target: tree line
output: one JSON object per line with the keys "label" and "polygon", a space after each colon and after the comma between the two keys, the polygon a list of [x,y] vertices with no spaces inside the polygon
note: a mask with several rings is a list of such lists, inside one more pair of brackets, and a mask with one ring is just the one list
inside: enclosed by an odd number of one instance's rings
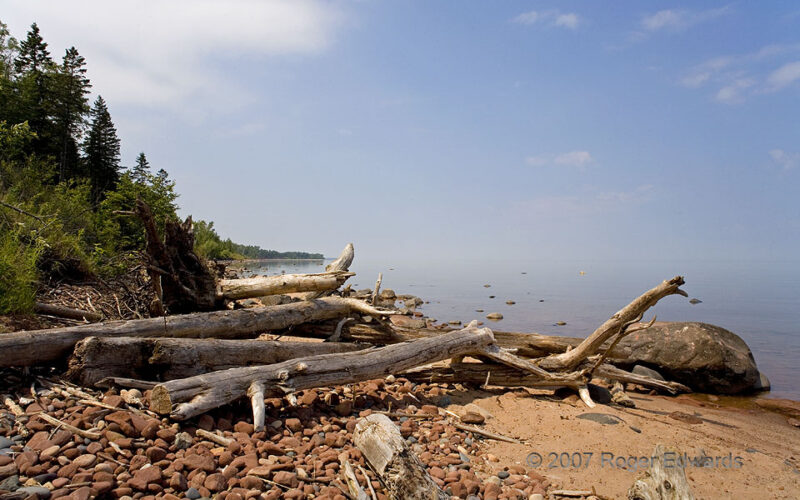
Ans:
{"label": "tree line", "polygon": [[[122,273],[138,260],[138,253],[145,247],[141,222],[130,214],[139,197],[149,204],[158,226],[162,229],[166,220],[177,219],[177,191],[166,170],[153,168],[143,151],[139,154],[134,165],[126,167],[121,164],[120,141],[107,103],[100,94],[90,104],[91,82],[87,75],[87,62],[75,47],[69,47],[59,59],[54,58],[36,23],[32,24],[24,39],[15,39],[0,20],[0,314],[31,310],[37,288],[45,280],[74,280]],[[197,251],[208,258],[240,258],[274,252],[221,239],[210,222],[199,221],[196,225]]]}

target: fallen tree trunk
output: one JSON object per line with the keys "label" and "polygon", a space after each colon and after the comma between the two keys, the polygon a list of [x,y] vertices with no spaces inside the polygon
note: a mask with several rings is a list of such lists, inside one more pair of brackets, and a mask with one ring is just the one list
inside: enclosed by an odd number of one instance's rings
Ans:
{"label": "fallen tree trunk", "polygon": [[362,301],[354,299],[332,297],[281,305],[227,311],[220,311],[126,321],[120,321],[51,329],[15,332],[0,336],[0,366],[27,366],[56,361],[66,356],[78,341],[89,336],[102,337],[166,337],[189,338],[247,338],[263,332],[282,329],[312,321],[342,317],[354,313],[376,316],[393,314],[397,312],[377,309]]}
{"label": "fallen tree trunk", "polygon": [[[404,372],[401,376],[417,382],[472,384],[478,386],[491,386],[544,388],[576,387],[576,382],[568,380],[549,380],[530,374],[521,374],[520,370],[507,366],[495,364],[471,362],[452,363],[448,366],[426,367],[415,368]],[[601,365],[596,372],[598,376],[627,383],[635,383],[650,388],[673,394],[692,391],[687,387],[677,382],[667,382],[643,376],[636,375],[608,365]]]}
{"label": "fallen tree trunk", "polygon": [[[343,250],[339,257],[335,260],[327,265],[325,269],[328,272],[347,272],[354,259],[354,248],[352,243],[348,243]],[[312,291],[297,295],[297,296],[303,300],[310,300],[321,297],[330,292],[318,291]]]}
{"label": "fallen tree trunk", "polygon": [[219,281],[217,294],[220,298],[231,300],[298,292],[321,292],[335,290],[344,283],[347,279],[356,274],[343,271],[333,271],[325,273],[309,274],[291,274],[272,276],[263,276],[241,279],[225,279]]}
{"label": "fallen tree trunk", "polygon": [[157,413],[166,414],[177,420],[183,420],[246,396],[251,387],[261,386],[264,393],[286,393],[308,388],[339,385],[379,378],[418,366],[474,352],[480,352],[495,341],[490,329],[467,328],[463,330],[413,342],[397,344],[380,348],[341,354],[330,354],[302,358],[271,365],[231,369],[163,383],[156,386],[152,391],[150,408]]}
{"label": "fallen tree trunk", "polygon": [[106,377],[164,381],[189,377],[215,371],[239,367],[277,363],[296,358],[324,354],[350,352],[363,349],[369,345],[350,343],[295,342],[255,340],[235,340],[119,337],[115,338],[89,337],[78,342],[70,359],[67,377],[86,386],[91,386]]}
{"label": "fallen tree trunk", "polygon": [[445,500],[450,498],[433,480],[420,460],[409,448],[396,425],[387,416],[380,414],[372,414],[359,420],[356,426],[353,439],[356,446],[362,453],[367,461],[386,486],[392,499],[427,500]]}
{"label": "fallen tree trunk", "polygon": [[689,296],[678,287],[684,284],[684,278],[677,276],[670,280],[666,280],[659,285],[641,295],[615,314],[575,348],[563,353],[550,356],[541,360],[538,364],[542,368],[550,370],[573,369],[590,356],[596,353],[605,342],[620,334],[624,334],[624,330],[632,324],[639,321],[647,310],[658,302],[663,297],[674,294]]}
{"label": "fallen tree trunk", "polygon": [[95,322],[102,320],[103,318],[102,314],[98,313],[51,304],[36,302],[34,306],[34,312],[38,314],[46,315],[76,320],[80,321]]}

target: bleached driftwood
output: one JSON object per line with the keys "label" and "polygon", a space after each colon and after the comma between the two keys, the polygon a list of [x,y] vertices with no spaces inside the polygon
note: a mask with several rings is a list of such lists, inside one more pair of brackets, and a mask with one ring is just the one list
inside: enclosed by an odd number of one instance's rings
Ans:
{"label": "bleached driftwood", "polygon": [[321,354],[350,352],[366,348],[367,344],[308,342],[285,342],[281,341],[159,338],[121,337],[116,338],[90,337],[78,342],[69,360],[67,376],[85,386],[90,386],[107,377],[117,377],[150,380],[168,380],[184,378],[208,372],[246,366],[276,363],[296,358]]}
{"label": "bleached driftwood", "polygon": [[588,337],[573,349],[563,353],[550,356],[539,361],[539,366],[547,370],[555,370],[572,369],[578,366],[584,360],[598,351],[604,343],[624,331],[626,327],[640,320],[645,311],[654,305],[663,297],[674,294],[689,296],[678,287],[684,284],[684,278],[677,276],[670,280],[666,280],[657,286],[641,295],[615,314]]}
{"label": "bleached driftwood", "polygon": [[282,329],[312,321],[344,317],[354,313],[376,316],[396,314],[395,311],[377,309],[359,299],[331,297],[281,305],[163,317],[101,323],[43,330],[23,331],[0,335],[0,366],[28,366],[56,361],[66,356],[78,341],[89,336],[104,337],[165,337],[188,338],[247,338],[263,332]]}
{"label": "bleached driftwood", "polygon": [[162,383],[154,387],[151,397],[151,409],[161,414],[168,414],[176,420],[183,420],[246,396],[252,384],[262,384],[266,393],[289,393],[308,388],[339,385],[379,378],[415,367],[450,358],[457,355],[480,351],[495,341],[490,329],[469,328],[436,337],[379,348],[340,354],[330,354],[307,357],[270,365],[230,369]]}
{"label": "bleached driftwood", "polygon": [[[339,257],[335,260],[327,265],[325,269],[328,272],[337,272],[335,271],[345,272],[349,270],[349,268],[353,261],[354,257],[354,248],[352,243],[348,243],[343,250]],[[309,292],[306,292],[296,295],[304,300],[311,300],[325,295],[328,292],[313,291]]]}
{"label": "bleached driftwood", "polygon": [[651,456],[652,460],[650,467],[642,472],[628,491],[627,496],[628,500],[693,500],[694,498],[687,481],[684,467],[677,463],[677,459],[682,459],[681,455],[673,449],[667,448],[661,444],[657,444]]}
{"label": "bleached driftwood", "polygon": [[331,271],[326,273],[308,274],[288,274],[272,276],[262,276],[239,279],[227,279],[219,280],[217,293],[219,297],[230,300],[299,292],[319,292],[335,290],[340,286],[350,277],[356,273],[341,271]]}
{"label": "bleached driftwood", "polygon": [[420,460],[409,448],[396,425],[385,415],[375,413],[359,420],[354,431],[354,442],[374,471],[379,475],[386,486],[392,499],[403,500],[445,500],[450,497],[433,480]]}

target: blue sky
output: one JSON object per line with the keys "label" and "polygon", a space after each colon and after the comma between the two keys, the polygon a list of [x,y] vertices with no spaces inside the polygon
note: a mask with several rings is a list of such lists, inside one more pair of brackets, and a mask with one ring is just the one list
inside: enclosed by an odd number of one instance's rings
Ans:
{"label": "blue sky", "polygon": [[800,6],[795,2],[499,2],[269,1],[73,2],[0,0],[0,17],[19,38],[35,20],[55,56],[72,44],[86,57],[95,91],[106,97],[121,138],[126,166],[143,150],[155,168],[165,168],[177,182],[182,215],[214,220],[222,236],[279,250],[309,250],[334,255],[350,240],[360,255],[419,258],[459,255],[465,258],[618,259],[796,260],[800,239]]}

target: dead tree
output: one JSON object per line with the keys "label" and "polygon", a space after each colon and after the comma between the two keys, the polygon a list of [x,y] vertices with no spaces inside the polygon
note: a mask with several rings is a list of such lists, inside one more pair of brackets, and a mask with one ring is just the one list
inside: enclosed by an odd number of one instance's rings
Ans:
{"label": "dead tree", "polygon": [[366,344],[346,343],[299,342],[255,340],[237,340],[121,337],[115,338],[90,337],[78,342],[69,361],[67,377],[89,387],[105,378],[126,378],[161,381],[185,378],[210,372],[238,367],[271,364],[302,357],[323,354],[350,352],[370,347]]}
{"label": "dead tree", "polygon": [[89,336],[102,337],[165,337],[188,338],[249,338],[264,332],[283,329],[312,321],[344,317],[356,313],[378,317],[397,312],[378,309],[360,300],[347,298],[328,297],[315,300],[279,305],[236,310],[230,310],[133,320],[110,322],[51,329],[15,332],[0,336],[0,366],[29,366],[56,361],[67,356],[78,341]]}
{"label": "dead tree", "polygon": [[396,425],[387,416],[380,414],[372,414],[359,420],[354,431],[354,443],[367,461],[386,486],[392,499],[427,500],[444,500],[451,498],[436,483],[428,473],[426,468],[420,460],[409,448]]}

